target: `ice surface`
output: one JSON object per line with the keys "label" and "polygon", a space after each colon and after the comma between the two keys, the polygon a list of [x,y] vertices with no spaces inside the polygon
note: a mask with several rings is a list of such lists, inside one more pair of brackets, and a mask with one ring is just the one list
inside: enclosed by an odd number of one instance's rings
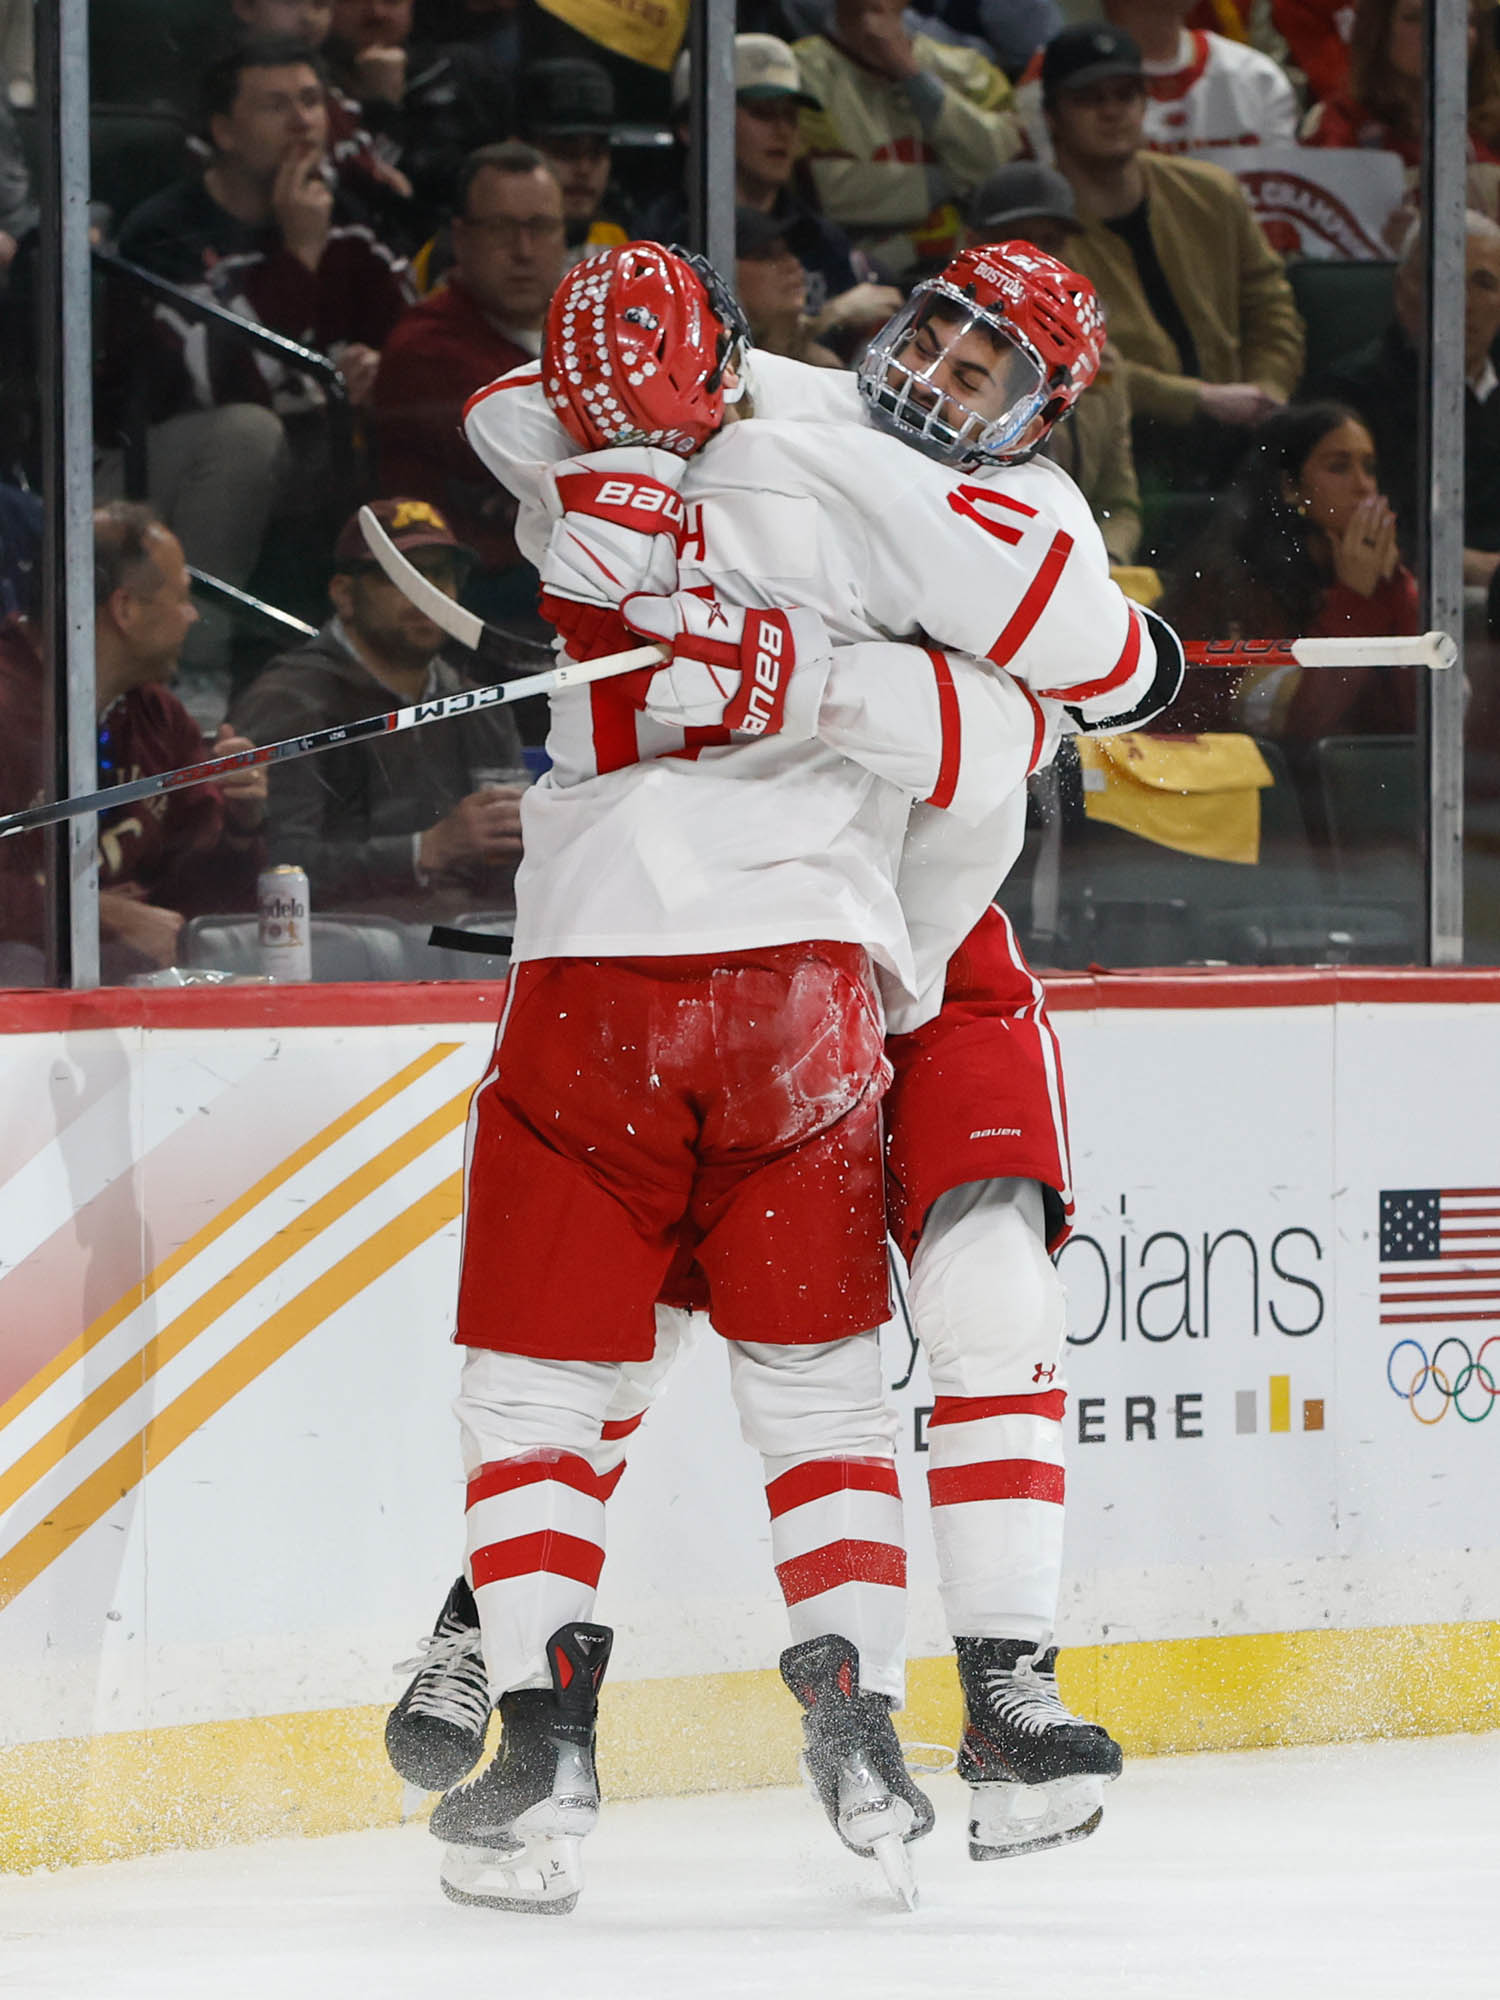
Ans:
{"label": "ice surface", "polygon": [[534,1918],[450,1907],[436,1888],[437,1847],[423,1827],[161,1857],[0,1882],[0,1995],[16,2000],[399,2000],[450,1993],[518,2000],[553,1992],[604,2000],[930,2000],[1030,2000],[1465,2000],[1500,1996],[1492,1914],[1500,1867],[1500,1734],[1135,1762],[1109,1791],[1101,1832],[1080,1846],[1005,1862],[971,1865],[963,1841],[965,1793],[953,1777],[935,1781],[939,1829],[917,1849],[924,1903],[910,1916],[894,1909],[874,1867],[843,1854],[809,1798],[784,1790],[616,1805],[586,1847],[587,1887],[574,1917]]}

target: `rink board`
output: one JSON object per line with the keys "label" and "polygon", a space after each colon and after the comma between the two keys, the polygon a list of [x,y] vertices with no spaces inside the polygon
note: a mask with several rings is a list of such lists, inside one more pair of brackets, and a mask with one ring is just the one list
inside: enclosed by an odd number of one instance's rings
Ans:
{"label": "rink board", "polygon": [[[381,1824],[398,1810],[378,1723],[459,1562],[462,1496],[449,1411],[458,1361],[450,1342],[465,1104],[487,1054],[498,1003],[494,989],[453,986],[0,998],[0,1865],[16,1867],[283,1831]],[[1051,988],[1072,1106],[1079,1225],[1060,1262],[1070,1296],[1069,1539],[1061,1623],[1069,1695],[1139,1750],[1206,1748],[1500,1725],[1500,1285],[1476,1277],[1500,1202],[1500,978],[1490,974],[1292,973],[1068,979]],[[795,1717],[767,1665],[785,1640],[756,1465],[737,1437],[718,1342],[706,1332],[642,1432],[616,1504],[598,1614],[616,1626],[609,1781],[619,1795],[771,1781],[791,1772]],[[926,1373],[897,1324],[886,1333],[912,1542],[910,1736],[952,1739],[956,1702],[923,1522]],[[1399,1312],[1423,1230],[1437,1232],[1455,1297]]]}

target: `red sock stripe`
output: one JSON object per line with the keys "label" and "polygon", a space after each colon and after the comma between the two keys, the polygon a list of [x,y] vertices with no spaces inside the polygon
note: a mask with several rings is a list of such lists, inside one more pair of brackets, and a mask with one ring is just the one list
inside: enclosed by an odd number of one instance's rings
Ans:
{"label": "red sock stripe", "polygon": [[906,1557],[904,1549],[890,1544],[844,1539],[775,1566],[786,1605],[791,1606],[835,1588],[852,1583],[866,1583],[904,1589],[906,1580]]}
{"label": "red sock stripe", "polygon": [[623,1476],[626,1466],[623,1461],[608,1473],[601,1476],[599,1482],[599,1496],[602,1501],[607,1501],[613,1494]]}
{"label": "red sock stripe", "polygon": [[1032,581],[1000,635],[989,650],[987,657],[996,665],[1007,666],[1029,636],[1051,597],[1073,547],[1072,537],[1062,530],[1058,530]]}
{"label": "red sock stripe", "polygon": [[1026,1459],[983,1462],[950,1468],[928,1467],[929,1498],[933,1507],[979,1501],[1017,1499],[1037,1500],[1064,1504],[1064,1469],[1057,1465]]}
{"label": "red sock stripe", "polygon": [[1032,1415],[1061,1422],[1065,1414],[1066,1390],[1054,1390],[1031,1395],[1018,1395],[987,1398],[938,1397],[928,1420],[928,1428],[977,1421],[1007,1415]]}
{"label": "red sock stripe", "polygon": [[798,1507],[836,1492],[852,1490],[884,1493],[900,1499],[900,1490],[895,1464],[892,1460],[863,1458],[812,1461],[791,1470],[767,1484],[766,1493],[770,1514],[774,1519]]}
{"label": "red sock stripe", "polygon": [[592,1542],[553,1531],[543,1531],[487,1545],[474,1553],[469,1561],[472,1584],[476,1590],[490,1583],[545,1572],[565,1577],[591,1587],[597,1584],[604,1560],[604,1550]]}
{"label": "red sock stripe", "polygon": [[571,1454],[560,1454],[554,1457],[504,1460],[484,1464],[469,1481],[466,1493],[466,1506],[471,1507],[484,1500],[533,1484],[552,1480],[588,1496],[601,1499],[606,1497],[600,1490],[600,1478],[586,1460]]}
{"label": "red sock stripe", "polygon": [[619,1420],[606,1421],[601,1428],[601,1441],[614,1441],[632,1434],[642,1423],[646,1412],[643,1410],[633,1417]]}

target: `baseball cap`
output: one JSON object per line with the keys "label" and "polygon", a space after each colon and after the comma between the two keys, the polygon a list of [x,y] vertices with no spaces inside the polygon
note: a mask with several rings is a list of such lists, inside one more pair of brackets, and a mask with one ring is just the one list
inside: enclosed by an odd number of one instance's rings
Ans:
{"label": "baseball cap", "polygon": [[[747,33],[735,35],[735,96],[756,102],[788,97],[811,109],[822,109],[821,101],[803,87],[795,53],[785,41],[769,34]],[[681,110],[688,102],[691,55],[684,48],[673,70],[672,95],[674,110]]]}
{"label": "baseball cap", "polygon": [[[443,515],[427,501],[407,498],[388,498],[369,502],[372,511],[397,549],[408,555],[419,549],[440,548],[450,550],[461,563],[472,565],[478,559],[473,551],[457,541]],[[366,542],[356,513],[343,525],[334,547],[335,574],[352,567],[365,568],[375,562]]]}
{"label": "baseball cap", "polygon": [[1042,57],[1041,82],[1043,101],[1050,102],[1063,90],[1076,89],[1114,77],[1144,75],[1141,51],[1133,36],[1107,23],[1079,23],[1064,28],[1047,43]]}
{"label": "baseball cap", "polygon": [[563,136],[585,134],[609,135],[615,122],[615,93],[612,79],[603,66],[585,58],[561,57],[536,61],[522,70],[518,94],[525,131],[531,135]]}
{"label": "baseball cap", "polygon": [[1014,224],[1028,219],[1047,218],[1081,230],[1072,187],[1063,174],[1039,162],[1015,162],[994,171],[974,190],[965,208],[965,222],[972,231],[990,233],[994,241],[1009,238]]}
{"label": "baseball cap", "polygon": [[737,205],[735,212],[735,243],[737,257],[752,259],[762,255],[776,243],[785,244],[786,223],[770,213]]}

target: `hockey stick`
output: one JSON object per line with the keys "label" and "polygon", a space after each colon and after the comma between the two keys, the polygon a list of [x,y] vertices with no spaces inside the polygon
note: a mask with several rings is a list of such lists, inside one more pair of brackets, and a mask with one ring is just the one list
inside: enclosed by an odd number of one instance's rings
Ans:
{"label": "hockey stick", "polygon": [[1414,666],[1443,671],[1456,664],[1457,646],[1447,632],[1431,631],[1424,634],[1371,637],[1184,641],[1184,652],[1188,665],[1227,668],[1290,665],[1312,668],[1329,668]]}
{"label": "hockey stick", "polygon": [[446,719],[593,682],[661,663],[665,653],[654,643],[584,663],[568,663],[551,670],[504,683],[464,691],[298,737],[155,774],[64,800],[40,805],[0,817],[0,838],[216,779],[228,773],[293,760],[345,744],[392,734]]}

